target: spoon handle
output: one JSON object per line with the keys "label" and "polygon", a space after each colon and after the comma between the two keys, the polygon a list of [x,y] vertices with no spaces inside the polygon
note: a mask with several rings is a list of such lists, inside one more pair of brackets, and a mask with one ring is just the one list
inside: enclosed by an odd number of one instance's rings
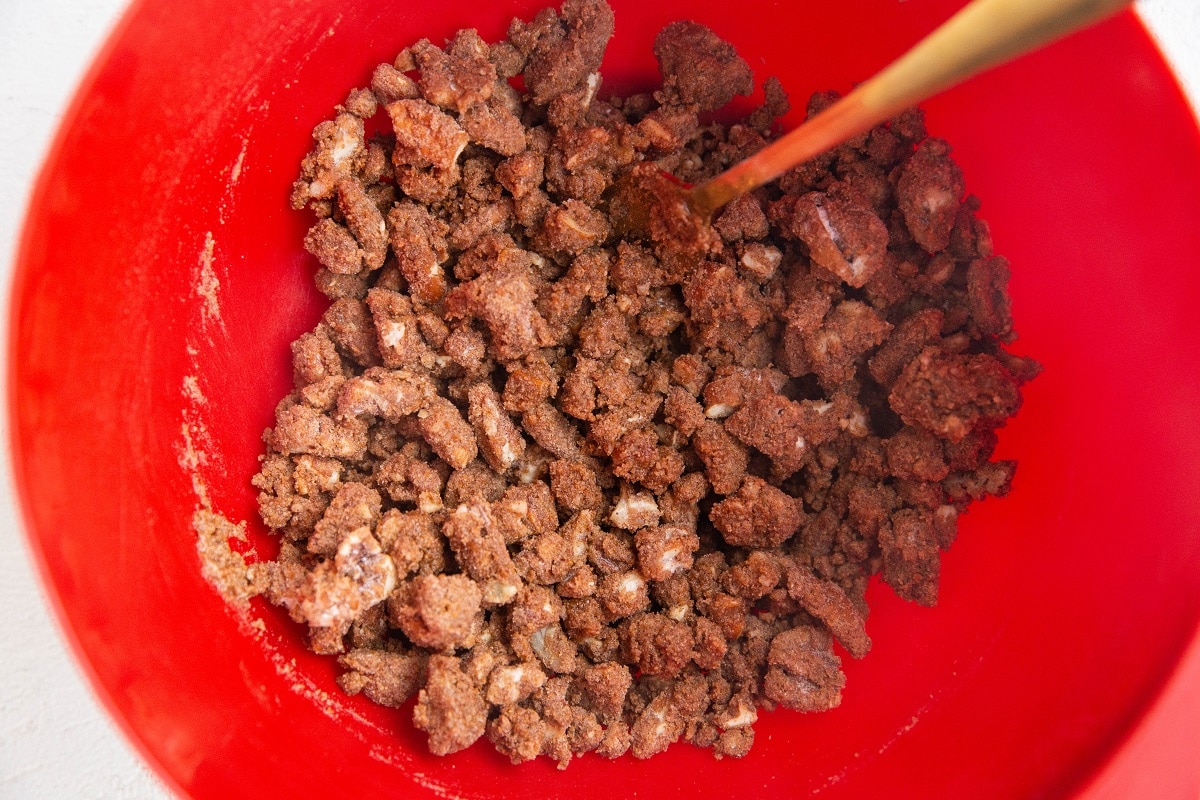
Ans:
{"label": "spoon handle", "polygon": [[787,170],[891,118],[895,114],[966,79],[1098,21],[1129,5],[1133,0],[974,0],[897,60],[824,111],[754,155],[691,190],[687,201],[694,212],[706,218],[731,199],[773,180]]}

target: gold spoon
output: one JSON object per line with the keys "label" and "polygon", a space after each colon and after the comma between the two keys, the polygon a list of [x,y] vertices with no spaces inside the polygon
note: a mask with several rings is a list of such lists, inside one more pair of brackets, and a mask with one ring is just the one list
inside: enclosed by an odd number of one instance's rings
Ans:
{"label": "gold spoon", "polygon": [[889,66],[808,121],[750,157],[703,183],[688,189],[673,180],[657,180],[646,170],[635,171],[630,177],[640,186],[615,186],[610,208],[618,232],[648,232],[652,207],[670,205],[676,210],[666,224],[674,235],[700,223],[707,224],[713,213],[735,198],[774,179],[786,171],[895,116],[902,111],[966,79],[1101,20],[1130,4],[1133,0],[974,0]]}

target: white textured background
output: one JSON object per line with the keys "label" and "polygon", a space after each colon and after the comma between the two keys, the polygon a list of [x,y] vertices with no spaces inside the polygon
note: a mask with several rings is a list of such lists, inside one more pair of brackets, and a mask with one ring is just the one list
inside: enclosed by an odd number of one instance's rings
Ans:
{"label": "white textured background", "polygon": [[[143,800],[170,796],[161,783],[144,766],[97,703],[67,651],[37,581],[17,518],[7,453],[0,470],[0,800],[32,798],[103,798],[115,800]],[[8,293],[17,232],[32,181],[74,87],[125,4],[125,0],[0,0],[0,285],[3,289],[0,331],[7,331]],[[1140,0],[1140,10],[1174,65],[1195,106],[1200,106],[1200,2],[1196,0]],[[7,448],[7,418],[0,414],[0,447]]]}

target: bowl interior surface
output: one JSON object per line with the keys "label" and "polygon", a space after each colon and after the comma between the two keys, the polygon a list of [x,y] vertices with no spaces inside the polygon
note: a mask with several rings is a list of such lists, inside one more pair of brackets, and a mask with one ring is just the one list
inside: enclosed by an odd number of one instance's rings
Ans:
{"label": "bowl interior surface", "polygon": [[[244,621],[201,579],[190,518],[201,494],[230,519],[249,520],[250,542],[260,555],[272,554],[249,484],[275,404],[291,387],[289,342],[316,322],[326,303],[311,285],[312,260],[300,245],[309,220],[286,203],[312,128],[380,63],[422,36],[437,42],[464,26],[497,40],[512,16],[532,17],[536,2],[471,3],[143,0],[125,18],[79,94],[45,168],[30,210],[15,281],[9,359],[15,471],[32,541],[68,632],[95,685],[131,737],[174,787],[198,798],[388,792],[377,796],[605,797],[635,792],[667,796],[870,795],[1009,797],[1071,792],[1103,764],[1160,689],[1200,620],[1200,333],[1193,310],[1200,306],[1200,137],[1179,91],[1139,23],[1128,14],[927,103],[929,131],[949,140],[1001,253],[1010,259],[1018,352],[1039,358],[1046,371],[1027,388],[1024,409],[1002,433],[998,457],[1021,460],[1011,496],[971,508],[944,563],[940,605],[933,610],[907,605],[878,583],[870,587],[872,651],[862,662],[844,658],[847,684],[841,708],[818,716],[781,711],[760,716],[755,747],[746,759],[721,761],[683,744],[647,762],[583,757],[562,773],[542,761],[514,768],[483,743],[447,759],[432,758],[403,711],[340,694],[333,661],[306,652],[299,627],[258,601]],[[614,1],[618,28],[604,66],[605,90],[649,89],[657,75],[649,44],[663,23],[686,16],[705,23],[738,46],[759,77],[779,76],[800,112],[813,89],[849,90],[954,11],[961,0],[808,2]]]}

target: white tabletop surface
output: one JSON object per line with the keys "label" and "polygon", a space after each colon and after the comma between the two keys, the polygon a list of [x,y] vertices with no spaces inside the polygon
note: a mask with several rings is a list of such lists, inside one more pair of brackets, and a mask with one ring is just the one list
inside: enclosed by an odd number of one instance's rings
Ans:
{"label": "white tabletop surface", "polygon": [[[17,517],[7,453],[0,468],[0,609],[0,641],[5,642],[0,676],[0,800],[23,798],[105,798],[128,800],[169,797],[169,792],[140,760],[98,704],[68,652],[37,581]],[[0,0],[0,283],[4,299],[0,311],[0,331],[7,331],[8,295],[16,237],[32,181],[76,83],[127,0]],[[1140,0],[1140,10],[1170,58],[1196,107],[1200,102],[1200,3],[1195,0]],[[7,447],[7,419],[0,414],[0,446]]]}

